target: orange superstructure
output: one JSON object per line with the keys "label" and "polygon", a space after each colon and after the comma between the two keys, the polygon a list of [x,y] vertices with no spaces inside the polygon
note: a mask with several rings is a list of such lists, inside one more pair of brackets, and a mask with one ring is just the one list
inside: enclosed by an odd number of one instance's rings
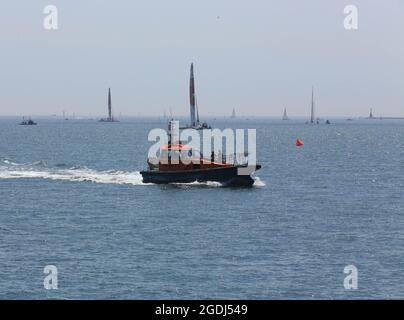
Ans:
{"label": "orange superstructure", "polygon": [[[169,144],[163,145],[160,149],[160,157],[158,160],[155,158],[147,160],[151,169],[162,171],[178,171],[202,169],[206,169],[228,167],[232,166],[232,164],[222,162],[220,158],[218,161],[212,153],[210,159],[206,158],[197,150],[188,145],[179,143],[177,144]],[[193,154],[197,152],[197,155]]]}

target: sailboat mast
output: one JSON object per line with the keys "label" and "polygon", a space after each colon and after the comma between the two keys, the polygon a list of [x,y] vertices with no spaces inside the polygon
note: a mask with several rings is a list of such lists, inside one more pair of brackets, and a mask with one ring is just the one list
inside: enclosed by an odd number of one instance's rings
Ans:
{"label": "sailboat mast", "polygon": [[312,93],[311,108],[311,117],[310,122],[313,123],[314,123],[315,118],[314,111],[314,87],[312,87]]}
{"label": "sailboat mast", "polygon": [[281,119],[285,120],[288,120],[287,111],[285,107],[284,109],[283,118]]}
{"label": "sailboat mast", "polygon": [[191,64],[190,77],[190,110],[191,122],[191,126],[195,126],[196,125],[195,116],[195,109],[196,105],[195,96],[195,89],[194,78],[193,63]]}
{"label": "sailboat mast", "polygon": [[236,118],[236,112],[234,106],[233,109],[231,117],[233,118]]}
{"label": "sailboat mast", "polygon": [[111,95],[111,90],[109,87],[108,96],[108,118],[111,122],[112,118],[112,110]]}

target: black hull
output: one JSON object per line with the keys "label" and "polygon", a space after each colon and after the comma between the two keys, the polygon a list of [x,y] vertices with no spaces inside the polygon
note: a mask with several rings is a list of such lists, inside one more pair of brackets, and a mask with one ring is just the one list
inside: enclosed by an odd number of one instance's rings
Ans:
{"label": "black hull", "polygon": [[[218,182],[226,186],[252,186],[254,183],[254,179],[249,175],[238,175],[238,169],[243,167],[236,167],[217,168],[196,170],[180,171],[144,171],[140,172],[143,178],[143,183],[152,183],[159,184],[178,183],[207,182],[209,181]],[[257,165],[255,169],[258,170],[262,166]]]}

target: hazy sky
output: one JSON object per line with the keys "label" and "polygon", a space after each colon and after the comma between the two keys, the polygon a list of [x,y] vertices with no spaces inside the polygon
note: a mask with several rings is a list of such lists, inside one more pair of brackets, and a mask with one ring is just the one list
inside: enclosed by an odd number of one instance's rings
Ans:
{"label": "hazy sky", "polygon": [[[100,115],[106,113],[107,89],[111,86],[114,113],[128,115],[160,115],[171,107],[175,116],[189,114],[188,88],[189,68],[191,62],[195,63],[196,88],[201,117],[209,115],[230,115],[233,107],[242,115],[281,116],[285,106],[291,116],[307,116],[310,111],[311,85],[315,86],[318,116],[354,116],[367,115],[372,106],[376,115],[404,116],[404,0],[278,0],[156,0],[152,1],[124,0],[113,1],[91,0],[1,0],[0,8],[0,115],[41,115],[60,114],[64,110],[69,113]],[[55,4],[59,11],[59,29],[54,32],[43,29],[43,8],[49,4]],[[359,28],[356,32],[343,29],[344,5],[355,4],[359,11]]]}

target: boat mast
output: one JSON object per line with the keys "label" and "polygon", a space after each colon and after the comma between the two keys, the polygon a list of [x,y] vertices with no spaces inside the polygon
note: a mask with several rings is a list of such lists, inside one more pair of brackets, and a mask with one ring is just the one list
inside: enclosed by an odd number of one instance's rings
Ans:
{"label": "boat mast", "polygon": [[283,120],[288,120],[289,119],[287,115],[287,111],[285,107],[284,109],[283,118]]}
{"label": "boat mast", "polygon": [[193,128],[196,124],[195,117],[195,109],[196,105],[195,100],[195,89],[194,78],[193,63],[191,64],[190,75],[190,111],[191,121],[191,125]]}
{"label": "boat mast", "polygon": [[111,95],[111,90],[109,87],[108,96],[108,120],[111,121],[112,121],[112,110]]}
{"label": "boat mast", "polygon": [[234,118],[236,118],[236,113],[235,108],[233,108],[232,115],[231,117]]}
{"label": "boat mast", "polygon": [[312,87],[312,93],[311,108],[311,115],[310,122],[313,123],[314,123],[315,118],[314,111],[314,87]]}

